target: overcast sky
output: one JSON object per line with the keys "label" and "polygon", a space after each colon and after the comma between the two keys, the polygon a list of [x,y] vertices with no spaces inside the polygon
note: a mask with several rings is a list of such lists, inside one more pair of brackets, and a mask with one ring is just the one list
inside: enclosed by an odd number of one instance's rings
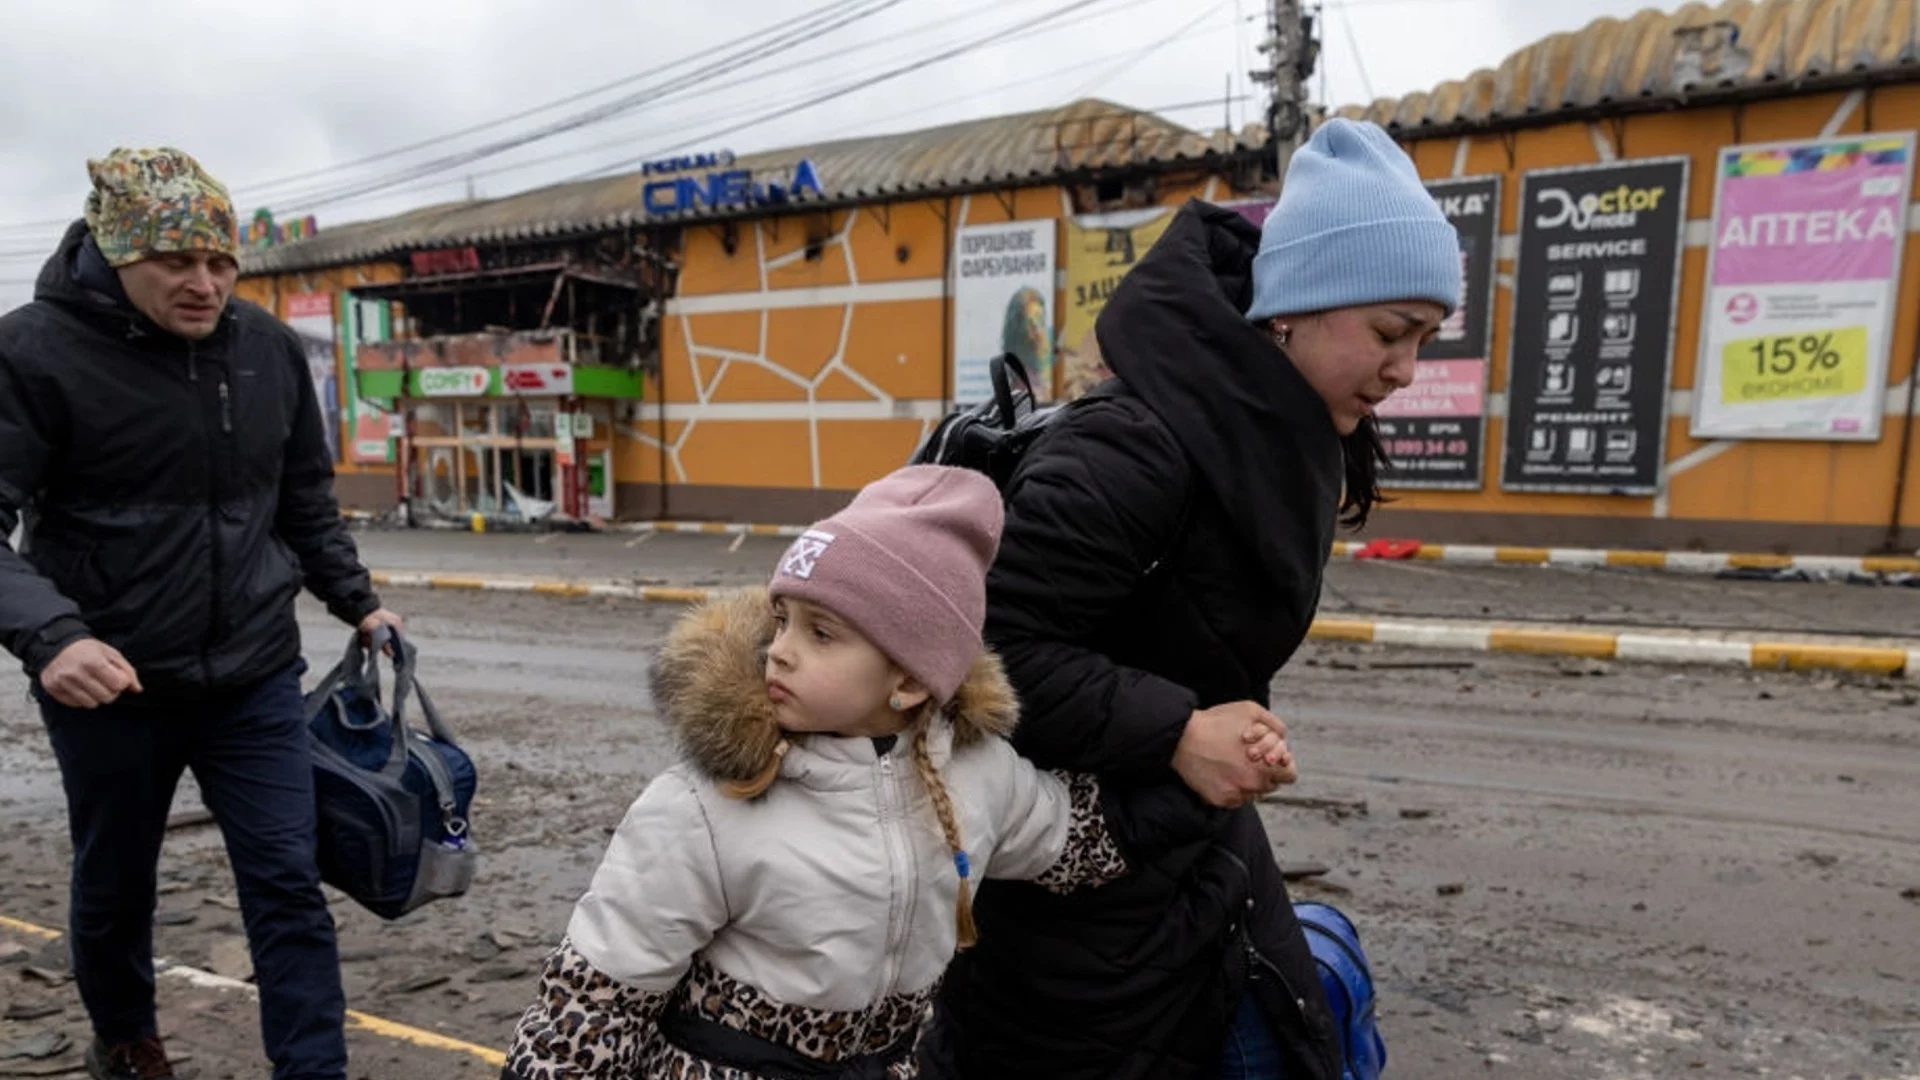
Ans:
{"label": "overcast sky", "polygon": [[[1089,95],[1158,112],[1194,128],[1222,125],[1231,75],[1236,126],[1260,115],[1259,89],[1245,79],[1266,24],[1264,0],[867,0],[884,11],[796,45],[797,28],[778,37],[791,50],[598,123],[347,201],[311,203],[449,154],[476,148],[695,70],[690,66],[644,78],[677,60],[829,5],[827,0],[173,0],[7,0],[0,40],[0,312],[28,299],[31,279],[88,190],[84,162],[118,145],[179,145],[234,188],[243,216],[266,204],[282,215],[311,209],[325,226],[465,197],[507,194],[682,146],[750,151],[1050,107]],[[1316,97],[1339,106],[1420,89],[1489,65],[1544,35],[1648,6],[1636,0],[1328,0]],[[717,137],[712,133],[855,81],[983,38],[995,44],[789,116]],[[465,129],[637,75],[627,86],[408,154],[304,179],[304,175]],[[1076,3],[1083,4],[1029,30],[1016,29]]]}

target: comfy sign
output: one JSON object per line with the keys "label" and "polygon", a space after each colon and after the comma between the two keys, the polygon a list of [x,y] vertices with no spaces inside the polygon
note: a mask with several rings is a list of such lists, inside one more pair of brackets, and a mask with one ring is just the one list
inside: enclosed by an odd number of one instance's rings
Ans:
{"label": "comfy sign", "polygon": [[517,395],[570,395],[573,391],[573,371],[568,364],[531,364],[527,365],[510,365],[502,368],[502,386],[507,393]]}
{"label": "comfy sign", "polygon": [[459,397],[484,395],[488,389],[490,380],[487,369],[479,367],[424,368],[417,373],[418,393],[424,397]]}

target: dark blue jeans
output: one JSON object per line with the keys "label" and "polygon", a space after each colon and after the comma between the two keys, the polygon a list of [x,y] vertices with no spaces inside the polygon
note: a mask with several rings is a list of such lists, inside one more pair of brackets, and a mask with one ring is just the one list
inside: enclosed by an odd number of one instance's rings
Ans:
{"label": "dark blue jeans", "polygon": [[191,769],[226,841],[259,986],[264,1044],[277,1080],[345,1080],[344,1004],[334,924],[321,891],[315,853],[317,824],[300,682],[302,664],[252,688],[187,702],[142,702],[137,694],[99,710],[72,710],[41,695],[41,709],[60,766],[69,808],[73,861],[69,936],[76,981],[96,1033],[109,1044],[157,1035],[152,952],[158,861],[171,803],[182,771]]}
{"label": "dark blue jeans", "polygon": [[1283,1080],[1280,1050],[1270,1025],[1251,995],[1243,995],[1225,1045],[1218,1073],[1218,1080]]}

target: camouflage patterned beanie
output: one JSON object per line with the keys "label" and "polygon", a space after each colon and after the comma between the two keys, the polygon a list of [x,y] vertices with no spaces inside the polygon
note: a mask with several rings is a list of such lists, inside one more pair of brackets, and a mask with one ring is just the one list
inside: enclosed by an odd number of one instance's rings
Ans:
{"label": "camouflage patterned beanie", "polygon": [[185,152],[169,148],[133,150],[119,148],[101,160],[88,161],[88,169],[94,188],[86,203],[85,218],[99,248],[111,266],[120,268],[161,253],[212,252],[238,257],[235,216],[228,191]]}

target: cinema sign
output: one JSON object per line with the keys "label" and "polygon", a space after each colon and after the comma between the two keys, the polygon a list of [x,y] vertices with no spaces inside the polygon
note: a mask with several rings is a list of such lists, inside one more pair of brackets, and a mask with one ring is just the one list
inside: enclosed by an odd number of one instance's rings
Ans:
{"label": "cinema sign", "polygon": [[[651,216],[675,216],[705,210],[732,209],[781,205],[805,194],[825,196],[814,163],[803,158],[785,178],[759,181],[752,170],[731,167],[735,159],[729,151],[715,154],[647,163],[642,175],[678,172],[683,174],[651,181],[643,189],[644,210]],[[710,170],[696,175],[684,175],[688,171],[703,168]]]}

